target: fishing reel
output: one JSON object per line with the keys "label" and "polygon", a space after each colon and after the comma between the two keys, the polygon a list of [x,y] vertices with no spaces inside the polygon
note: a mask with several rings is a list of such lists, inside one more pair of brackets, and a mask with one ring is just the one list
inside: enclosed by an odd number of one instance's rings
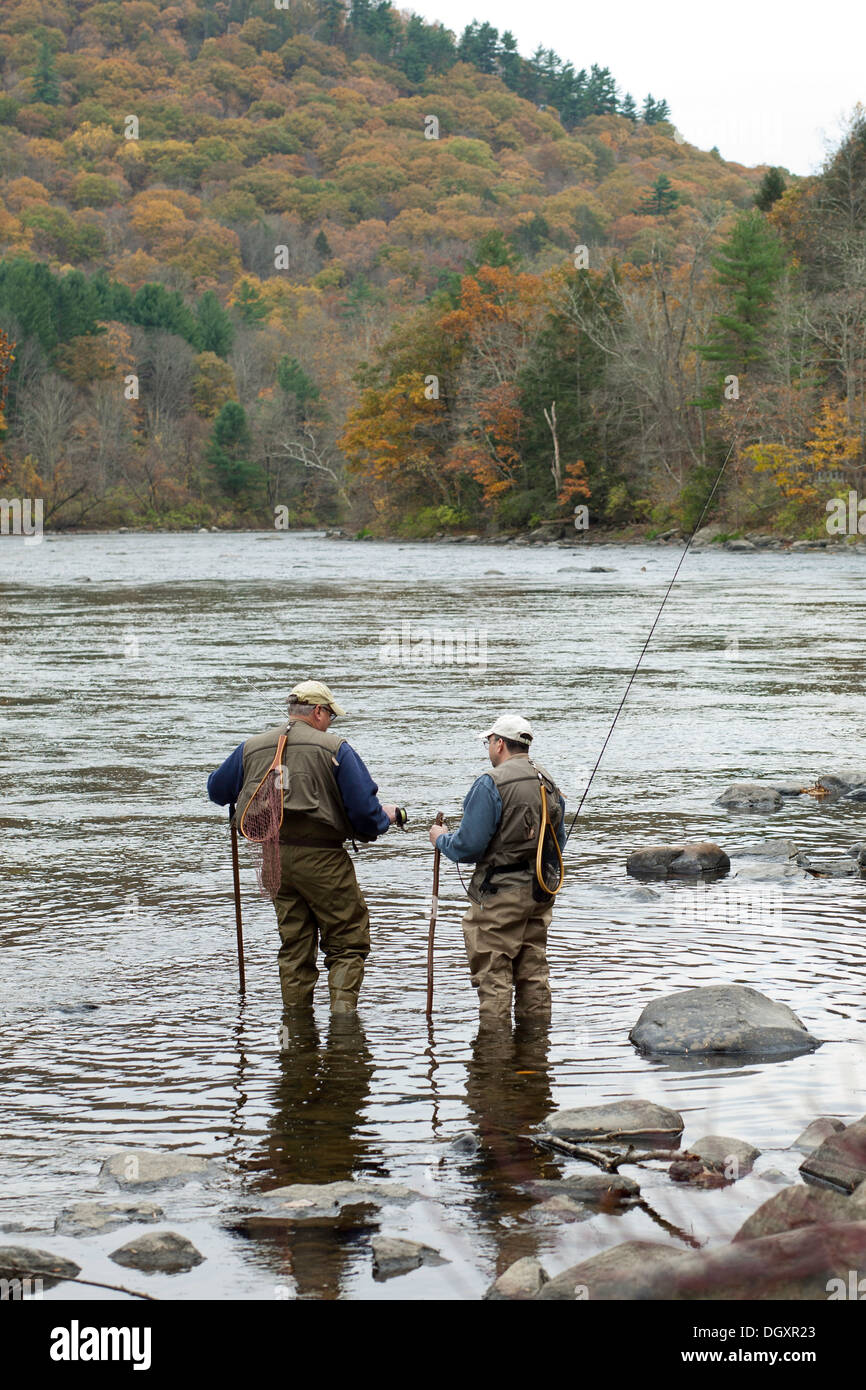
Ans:
{"label": "fishing reel", "polygon": [[401,830],[406,831],[407,823],[409,818],[406,808],[399,806],[395,806],[395,823]]}

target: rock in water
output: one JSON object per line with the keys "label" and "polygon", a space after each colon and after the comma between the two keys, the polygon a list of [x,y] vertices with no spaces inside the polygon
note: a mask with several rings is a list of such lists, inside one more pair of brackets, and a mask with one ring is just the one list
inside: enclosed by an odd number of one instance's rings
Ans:
{"label": "rock in water", "polygon": [[635,1099],[628,1099],[623,1101],[560,1111],[546,1118],[543,1126],[549,1133],[568,1141],[597,1143],[607,1141],[617,1142],[639,1138],[649,1145],[675,1146],[683,1129],[683,1119],[679,1113],[651,1102]]}
{"label": "rock in water", "polygon": [[733,1181],[750,1173],[756,1160],[760,1155],[760,1150],[745,1141],[719,1135],[710,1135],[688,1145],[689,1152],[720,1166],[727,1176]]}
{"label": "rock in water", "polygon": [[727,984],[696,988],[661,997],[647,1005],[629,1034],[631,1042],[644,1054],[683,1056],[717,1054],[758,1058],[789,1057],[813,1050],[822,1044],[809,1033],[800,1020],[788,1007],[771,1000],[756,990],[742,985]]}
{"label": "rock in water", "polygon": [[160,1207],[150,1202],[84,1202],[65,1208],[55,1220],[55,1231],[60,1234],[79,1236],[94,1234],[132,1223],[144,1223],[160,1221],[164,1214]]}
{"label": "rock in water", "polygon": [[[700,1301],[713,1300],[792,1300],[827,1301],[834,1288],[848,1287],[849,1272],[866,1269],[866,1221],[850,1223],[819,1224],[682,1255],[675,1263],[652,1273],[642,1286],[638,1297],[654,1300]],[[620,1297],[635,1297],[626,1290]]]}
{"label": "rock in water", "polygon": [[543,1301],[568,1300],[605,1300],[639,1298],[643,1296],[641,1290],[648,1286],[656,1272],[668,1271],[687,1256],[672,1246],[648,1241],[628,1241],[572,1266],[544,1284],[535,1297]]}
{"label": "rock in water", "polygon": [[546,1272],[537,1259],[525,1257],[518,1260],[499,1276],[483,1297],[487,1300],[493,1301],[508,1300],[524,1300],[534,1298],[548,1280]]}
{"label": "rock in water", "polygon": [[7,1279],[41,1279],[46,1287],[51,1287],[55,1284],[64,1280],[74,1279],[80,1273],[80,1266],[72,1261],[43,1250],[17,1246],[0,1246],[0,1277]]}
{"label": "rock in water", "polygon": [[537,1180],[530,1185],[532,1192],[549,1199],[555,1197],[564,1197],[570,1201],[599,1207],[606,1211],[614,1210],[628,1200],[639,1197],[640,1191],[638,1183],[625,1175],[597,1172],[576,1173],[566,1178],[557,1180]]}
{"label": "rock in water", "polygon": [[441,1265],[449,1262],[434,1249],[423,1244],[402,1238],[379,1235],[373,1238],[371,1243],[373,1255],[373,1277],[379,1281],[407,1272],[423,1264],[434,1265]]}
{"label": "rock in water", "polygon": [[191,1242],[177,1233],[168,1231],[143,1235],[112,1252],[108,1258],[119,1265],[147,1272],[161,1272],[172,1273],[185,1272],[203,1262],[204,1258]]}
{"label": "rock in water", "polygon": [[717,798],[716,804],[735,810],[751,810],[764,811],[779,808],[782,804],[783,797],[772,785],[766,784],[741,782],[732,784]]}
{"label": "rock in water", "polygon": [[199,1156],[139,1149],[133,1149],[111,1155],[102,1165],[99,1176],[111,1178],[124,1188],[142,1190],[181,1183],[192,1177],[204,1175],[208,1169],[208,1160]]}
{"label": "rock in water", "polygon": [[843,1122],[833,1117],[821,1116],[812,1121],[794,1142],[793,1147],[806,1154],[811,1154],[819,1147],[822,1142],[833,1134],[842,1131],[845,1127]]}
{"label": "rock in water", "polygon": [[726,853],[716,844],[709,842],[659,846],[633,852],[627,859],[626,868],[628,874],[637,877],[695,876],[705,872],[721,872],[730,868],[730,861]]}
{"label": "rock in water", "polygon": [[800,1171],[807,1180],[823,1183],[848,1193],[853,1192],[866,1178],[866,1117],[825,1139],[818,1149],[807,1157],[800,1166]]}
{"label": "rock in water", "polygon": [[818,1223],[856,1221],[863,1213],[854,1209],[850,1198],[827,1188],[809,1187],[801,1183],[786,1187],[771,1197],[749,1216],[732,1239],[736,1242],[768,1236]]}

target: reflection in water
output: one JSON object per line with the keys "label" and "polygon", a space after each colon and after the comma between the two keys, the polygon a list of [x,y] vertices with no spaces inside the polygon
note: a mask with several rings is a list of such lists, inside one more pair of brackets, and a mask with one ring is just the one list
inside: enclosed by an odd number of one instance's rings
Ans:
{"label": "reflection in water", "polygon": [[559,1167],[531,1143],[527,1134],[554,1109],[550,1087],[549,1040],[546,1028],[520,1023],[512,1031],[509,1025],[479,1029],[467,1067],[466,1102],[480,1141],[474,1172],[481,1192],[475,1202],[480,1224],[488,1224],[500,1238],[497,1260],[497,1276],[518,1258],[538,1254],[538,1232],[528,1225],[512,1231],[507,1224],[499,1232],[499,1223],[517,1209],[528,1206],[533,1199],[524,1190],[527,1184],[541,1177],[555,1178],[561,1175]]}
{"label": "reflection in water", "polygon": [[[368,1099],[374,1067],[363,1026],[357,1016],[335,1016],[330,1019],[324,1046],[312,1010],[286,1010],[283,1016],[279,1077],[273,1092],[265,1156],[248,1160],[243,1166],[260,1174],[256,1185],[263,1190],[294,1183],[325,1183],[350,1180],[360,1172],[384,1175],[383,1167],[368,1153],[368,1142],[361,1134],[361,1114]],[[299,1296],[337,1298],[353,1229],[350,1221],[342,1218],[335,1222],[309,1223],[262,1232],[256,1237],[280,1254],[280,1277],[293,1275]]]}

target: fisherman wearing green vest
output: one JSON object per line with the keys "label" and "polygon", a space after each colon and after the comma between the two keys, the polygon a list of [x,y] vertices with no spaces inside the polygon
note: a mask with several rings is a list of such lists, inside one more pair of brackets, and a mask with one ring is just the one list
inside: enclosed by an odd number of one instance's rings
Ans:
{"label": "fisherman wearing green vest", "polygon": [[310,1008],[318,974],[316,963],[320,939],[328,978],[332,1014],[354,1013],[370,947],[369,914],[349,855],[343,846],[346,839],[372,841],[384,834],[396,819],[396,806],[382,806],[376,797],[377,788],[360,757],[343,738],[329,730],[334,718],[346,714],[324,683],[308,680],[294,687],[289,698],[289,720],[241,743],[208,780],[208,794],[218,805],[236,805],[235,822],[243,831],[244,813],[272,770],[281,736],[286,738],[278,786],[282,788],[282,820],[279,831],[279,886],[274,901],[281,941],[278,959],[283,1004],[287,1008]]}
{"label": "fisherman wearing green vest", "polygon": [[480,737],[485,741],[492,770],[477,778],[464,800],[463,817],[458,830],[449,834],[447,826],[433,825],[429,831],[431,843],[452,861],[476,864],[468,889],[471,904],[462,924],[472,984],[477,989],[481,1024],[510,1023],[513,997],[516,1021],[547,1022],[551,1013],[546,950],[547,934],[553,911],[554,897],[541,889],[536,876],[536,857],[542,818],[541,784],[545,789],[549,820],[548,834],[555,835],[561,852],[565,844],[565,803],[557,787],[545,770],[530,760],[529,748],[534,735],[529,721],[520,715],[504,714]]}

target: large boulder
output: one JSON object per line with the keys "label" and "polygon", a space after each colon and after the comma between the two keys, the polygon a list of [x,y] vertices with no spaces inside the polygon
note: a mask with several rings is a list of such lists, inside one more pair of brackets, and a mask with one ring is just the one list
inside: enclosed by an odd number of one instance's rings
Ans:
{"label": "large boulder", "polygon": [[660,878],[671,876],[693,877],[706,872],[720,873],[730,869],[730,858],[719,846],[711,842],[657,846],[635,851],[629,855],[626,864],[627,873],[632,876]]}
{"label": "large boulder", "polygon": [[536,1295],[537,1299],[551,1301],[631,1299],[646,1297],[654,1275],[668,1272],[687,1255],[673,1246],[647,1241],[630,1241],[622,1243],[570,1267],[545,1283]]}
{"label": "large boulder", "polygon": [[807,1157],[800,1166],[800,1171],[806,1180],[826,1184],[847,1193],[853,1192],[866,1178],[866,1117],[825,1139],[818,1149]]}
{"label": "large boulder", "polygon": [[667,1269],[656,1270],[638,1295],[627,1292],[619,1296],[682,1301],[738,1300],[804,1300],[826,1302],[835,1280],[848,1284],[849,1272],[866,1269],[866,1221],[844,1223],[819,1224],[688,1254]]}
{"label": "large boulder", "polygon": [[805,1029],[800,1019],[786,1006],[773,1001],[752,988],[736,984],[700,987],[660,997],[647,1005],[629,1034],[631,1042],[644,1054],[685,1056],[717,1054],[755,1058],[789,1057],[813,1050],[822,1044]]}
{"label": "large boulder", "polygon": [[866,1219],[866,1210],[854,1208],[849,1197],[826,1188],[795,1184],[778,1191],[748,1217],[732,1239],[736,1242],[759,1238],[819,1223],[840,1222]]}
{"label": "large boulder", "polygon": [[778,809],[782,804],[782,794],[771,785],[751,782],[733,783],[720,794],[715,803],[733,810],[747,810],[764,811]]}
{"label": "large boulder", "polygon": [[545,1119],[543,1128],[555,1136],[565,1140],[578,1143],[584,1141],[596,1144],[605,1142],[644,1141],[649,1145],[676,1146],[683,1129],[683,1118],[678,1112],[648,1101],[636,1099],[628,1099],[623,1101],[559,1111]]}

